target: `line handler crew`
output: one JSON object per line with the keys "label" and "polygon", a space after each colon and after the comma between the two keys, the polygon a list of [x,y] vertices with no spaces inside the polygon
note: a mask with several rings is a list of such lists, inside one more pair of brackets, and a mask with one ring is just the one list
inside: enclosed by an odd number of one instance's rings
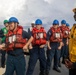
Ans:
{"label": "line handler crew", "polygon": [[62,35],[59,25],[59,21],[58,20],[54,20],[53,23],[53,27],[51,27],[47,34],[48,38],[47,36],[48,44],[47,57],[47,62],[46,71],[46,75],[49,75],[49,72],[50,70],[53,57],[54,57],[54,61],[53,70],[58,71],[56,72],[61,72],[59,68],[58,67],[59,60],[61,47],[62,47]]}
{"label": "line handler crew", "polygon": [[44,47],[46,43],[46,33],[43,27],[42,26],[42,21],[39,19],[38,19],[35,21],[36,27],[34,27],[32,31],[32,36],[33,34],[34,39],[32,43],[33,48],[30,50],[30,57],[27,71],[26,75],[32,75],[34,70],[34,68],[38,59],[39,59],[40,63],[40,71],[39,75],[45,75],[46,65],[46,59],[45,54]]}
{"label": "line handler crew", "polygon": [[[33,37],[29,35],[26,31],[24,31],[22,26],[18,25],[19,23],[17,19],[18,18],[12,17],[9,19],[9,24],[10,30],[9,30],[7,35],[6,36],[6,42],[5,46],[6,44],[6,49],[8,56],[7,55],[6,69],[5,75],[13,75],[14,71],[16,71],[16,75],[25,75],[25,69],[26,65],[24,56],[23,49],[27,49],[28,45],[30,44],[33,39]],[[4,48],[3,47],[3,45],[0,45],[0,49]],[[29,39],[27,43],[26,42],[26,38],[28,38]]]}

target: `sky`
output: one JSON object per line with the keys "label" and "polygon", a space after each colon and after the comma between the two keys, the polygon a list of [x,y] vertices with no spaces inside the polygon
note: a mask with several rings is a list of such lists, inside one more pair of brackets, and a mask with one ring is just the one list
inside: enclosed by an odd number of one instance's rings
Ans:
{"label": "sky", "polygon": [[41,19],[43,23],[43,27],[44,26],[46,30],[48,30],[50,26],[51,26],[54,19],[55,19],[59,20],[60,24],[62,19],[63,21],[63,19],[67,21],[70,25],[71,28],[72,26],[75,22],[73,17],[74,13],[73,14],[72,9],[76,7],[76,0],[0,0],[0,25],[3,25],[3,20],[5,19],[9,19],[11,17],[17,17],[19,21],[20,25],[22,25],[27,28],[28,27],[30,26],[31,22],[36,20],[37,19]]}

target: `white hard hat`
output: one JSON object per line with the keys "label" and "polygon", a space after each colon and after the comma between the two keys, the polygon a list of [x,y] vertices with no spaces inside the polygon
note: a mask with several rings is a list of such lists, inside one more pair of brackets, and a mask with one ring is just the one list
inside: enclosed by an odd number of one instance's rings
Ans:
{"label": "white hard hat", "polygon": [[30,22],[34,24],[35,24],[35,21]]}

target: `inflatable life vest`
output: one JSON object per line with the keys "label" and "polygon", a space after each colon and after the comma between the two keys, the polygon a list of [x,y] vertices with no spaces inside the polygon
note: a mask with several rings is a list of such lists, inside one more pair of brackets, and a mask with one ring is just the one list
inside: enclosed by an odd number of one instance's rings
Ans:
{"label": "inflatable life vest", "polygon": [[58,27],[56,30],[53,26],[52,28],[49,29],[53,32],[52,33],[50,37],[50,42],[61,42],[62,40],[62,36],[61,29]]}
{"label": "inflatable life vest", "polygon": [[9,31],[8,32],[8,33],[6,37],[6,43],[7,51],[10,50],[12,50],[16,48],[23,48],[23,47],[26,43],[26,39],[23,39],[22,35],[23,29],[21,26],[18,26],[17,30],[13,31],[15,32]]}
{"label": "inflatable life vest", "polygon": [[68,33],[70,36],[70,28],[67,27]]}
{"label": "inflatable life vest", "polygon": [[76,62],[76,25],[74,25],[71,30],[70,34],[69,45],[69,57],[71,61],[72,62]]}
{"label": "inflatable life vest", "polygon": [[60,27],[63,35],[63,38],[69,38],[70,30],[69,28],[65,26],[62,26]]}
{"label": "inflatable life vest", "polygon": [[36,28],[33,28],[32,32],[34,39],[32,43],[34,45],[41,45],[46,44],[46,33],[43,27],[40,28],[40,30],[35,27]]}

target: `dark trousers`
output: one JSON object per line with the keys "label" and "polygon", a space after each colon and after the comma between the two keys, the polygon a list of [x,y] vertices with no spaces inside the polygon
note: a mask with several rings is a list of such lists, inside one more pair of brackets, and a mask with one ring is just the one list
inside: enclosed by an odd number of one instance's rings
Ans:
{"label": "dark trousers", "polygon": [[13,75],[14,73],[14,71],[16,71],[16,75],[25,75],[25,68],[26,66],[25,59],[24,55],[16,56],[8,55],[7,57],[6,68],[5,75]]}
{"label": "dark trousers", "polygon": [[[59,62],[62,56],[62,62],[63,64],[65,63],[65,59],[69,57],[69,49],[68,49],[68,45],[64,44],[64,46],[62,47],[62,49],[61,49],[61,56],[60,55]],[[60,62],[59,63],[60,63]]]}
{"label": "dark trousers", "polygon": [[46,70],[46,60],[44,48],[35,47],[31,50],[30,51],[30,56],[29,60],[28,67],[26,74],[27,75],[32,75],[34,70],[34,68],[38,59],[39,59],[40,63],[40,71],[42,71]]}
{"label": "dark trousers", "polygon": [[2,51],[1,49],[1,55],[2,53],[1,60],[1,66],[3,67],[5,64],[5,59],[6,51]]}
{"label": "dark trousers", "polygon": [[70,69],[69,71],[69,75],[76,75],[76,69]]}
{"label": "dark trousers", "polygon": [[51,47],[51,50],[47,50],[47,68],[46,66],[47,70],[50,70],[52,62],[53,57],[54,59],[54,66],[52,67],[57,68],[58,68],[59,59],[60,55],[60,50],[58,50],[58,48],[59,44],[57,47],[56,43],[54,46],[54,43]]}
{"label": "dark trousers", "polygon": [[66,58],[68,55],[68,45],[65,44],[62,48],[61,51],[61,57]]}
{"label": "dark trousers", "polygon": [[69,55],[69,49],[67,44],[66,43],[66,39],[63,39],[64,46],[62,46],[61,53],[62,60],[64,63],[64,59],[68,57]]}

